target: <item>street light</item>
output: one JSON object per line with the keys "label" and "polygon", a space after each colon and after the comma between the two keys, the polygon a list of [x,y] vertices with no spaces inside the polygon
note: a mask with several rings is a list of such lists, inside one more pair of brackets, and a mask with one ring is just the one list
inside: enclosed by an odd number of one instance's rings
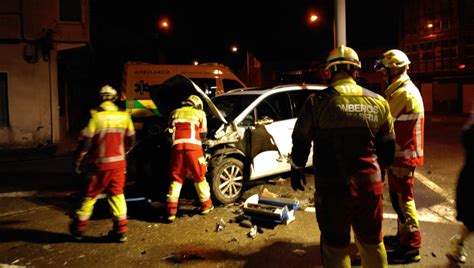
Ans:
{"label": "street light", "polygon": [[170,23],[168,19],[169,18],[162,18],[158,20],[157,25],[159,29],[167,31],[170,27]]}
{"label": "street light", "polygon": [[309,15],[309,22],[310,24],[314,24],[318,19],[318,16],[316,14],[312,13]]}
{"label": "street light", "polygon": [[155,18],[155,45],[157,49],[158,57],[157,56],[158,63],[165,63],[166,59],[165,52],[166,49],[164,45],[164,41],[168,39],[167,35],[169,34],[171,27],[171,23],[168,17],[162,17],[160,18]]}

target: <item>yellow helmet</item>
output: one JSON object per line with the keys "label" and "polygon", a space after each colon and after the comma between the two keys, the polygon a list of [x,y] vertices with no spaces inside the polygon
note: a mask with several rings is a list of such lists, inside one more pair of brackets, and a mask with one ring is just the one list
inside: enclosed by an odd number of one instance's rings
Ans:
{"label": "yellow helmet", "polygon": [[383,54],[383,58],[380,59],[376,61],[374,68],[376,71],[380,71],[385,68],[399,68],[404,67],[406,66],[408,70],[408,65],[411,63],[406,54],[400,50],[396,49],[392,49],[387,51]]}
{"label": "yellow helmet", "polygon": [[187,99],[182,102],[182,105],[191,106],[197,109],[202,110],[203,110],[203,103],[200,97],[199,97],[195,95],[190,95]]}
{"label": "yellow helmet", "polygon": [[114,88],[109,85],[106,85],[102,87],[99,94],[104,99],[109,99],[111,100],[116,98],[117,96],[117,92]]}
{"label": "yellow helmet", "polygon": [[361,64],[359,60],[359,58],[356,52],[351,48],[344,45],[340,45],[340,46],[331,51],[327,59],[325,69],[328,69],[333,66],[338,65],[352,65],[358,68],[361,68]]}

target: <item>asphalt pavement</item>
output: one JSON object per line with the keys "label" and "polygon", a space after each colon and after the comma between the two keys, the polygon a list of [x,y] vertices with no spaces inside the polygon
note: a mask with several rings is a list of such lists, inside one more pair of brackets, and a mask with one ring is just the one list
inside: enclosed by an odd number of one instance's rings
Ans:
{"label": "asphalt pavement", "polygon": [[[184,215],[171,225],[164,225],[158,218],[162,210],[162,204],[150,203],[145,204],[157,208],[156,215],[142,214],[134,210],[136,203],[130,201],[130,242],[122,246],[103,244],[95,239],[83,244],[71,243],[68,239],[67,226],[68,218],[65,214],[70,208],[67,198],[81,186],[81,179],[75,175],[72,169],[72,153],[77,145],[74,138],[56,146],[5,152],[0,152],[0,247],[0,264],[32,266],[71,266],[75,267],[94,266],[164,266],[207,267],[211,266],[228,267],[255,267],[264,265],[274,267],[319,267],[321,263],[319,257],[319,234],[314,215],[310,208],[314,189],[310,176],[306,191],[297,193],[291,191],[286,176],[269,182],[258,184],[247,191],[243,199],[255,193],[261,193],[265,188],[280,196],[296,198],[304,205],[298,212],[296,222],[259,234],[260,239],[253,240],[246,237],[247,232],[233,224],[232,220],[241,208],[239,204],[218,207],[207,217],[193,217]],[[467,116],[443,116],[427,116],[425,143],[425,166],[418,170],[415,188],[417,207],[420,217],[423,239],[422,260],[419,264],[401,265],[405,267],[451,267],[444,254],[448,248],[448,239],[456,233],[459,225],[455,220],[453,195],[456,177],[463,160],[463,152],[459,142],[461,128]],[[393,234],[396,229],[395,215],[387,198],[384,202],[384,234]],[[99,234],[107,231],[109,219],[105,216],[96,218],[91,225],[91,233]],[[226,220],[227,226],[225,232],[215,233],[216,223],[222,218]],[[469,255],[474,256],[474,241],[468,241],[467,246]],[[474,267],[474,261],[471,257],[465,267]],[[90,244],[97,249],[87,248]]]}

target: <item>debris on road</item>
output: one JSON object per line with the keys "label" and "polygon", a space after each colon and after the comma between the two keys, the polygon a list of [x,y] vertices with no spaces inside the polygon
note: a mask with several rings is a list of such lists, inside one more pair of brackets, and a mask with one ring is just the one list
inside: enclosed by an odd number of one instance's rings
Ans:
{"label": "debris on road", "polygon": [[294,248],[293,253],[299,256],[302,256],[306,254],[306,251],[302,249],[295,249]]}
{"label": "debris on road", "polygon": [[249,237],[253,239],[255,239],[257,235],[257,229],[258,231],[257,225],[254,225],[250,230],[248,234]]}
{"label": "debris on road", "polygon": [[216,232],[220,232],[220,231],[224,230],[224,229],[226,225],[224,220],[222,219],[224,218],[220,218],[219,222],[216,225]]}

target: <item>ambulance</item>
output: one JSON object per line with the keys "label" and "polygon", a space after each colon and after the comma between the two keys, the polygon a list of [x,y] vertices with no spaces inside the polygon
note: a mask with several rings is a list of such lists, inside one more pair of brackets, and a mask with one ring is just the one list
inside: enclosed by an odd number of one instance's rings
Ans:
{"label": "ambulance", "polygon": [[236,88],[244,88],[245,85],[228,67],[218,63],[205,63],[198,65],[174,65],[152,64],[141,62],[128,62],[124,65],[121,90],[121,100],[124,102],[125,108],[131,115],[137,131],[153,135],[155,132],[159,132],[163,126],[164,121],[160,112],[160,107],[156,107],[149,94],[151,88],[159,87],[164,81],[178,74],[183,75],[190,79],[204,91],[210,98]]}

